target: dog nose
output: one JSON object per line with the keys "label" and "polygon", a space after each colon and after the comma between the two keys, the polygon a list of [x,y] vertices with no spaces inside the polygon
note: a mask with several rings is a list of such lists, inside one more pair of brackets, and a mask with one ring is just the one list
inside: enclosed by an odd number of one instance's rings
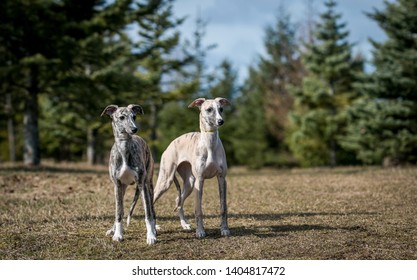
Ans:
{"label": "dog nose", "polygon": [[135,133],[139,130],[135,127],[135,128],[132,129],[132,132]]}
{"label": "dog nose", "polygon": [[221,119],[217,121],[218,125],[220,126],[224,124],[224,121]]}

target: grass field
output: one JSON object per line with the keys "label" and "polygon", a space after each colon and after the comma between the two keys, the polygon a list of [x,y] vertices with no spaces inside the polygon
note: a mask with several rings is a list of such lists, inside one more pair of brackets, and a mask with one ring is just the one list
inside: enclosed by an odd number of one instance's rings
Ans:
{"label": "grass field", "polygon": [[[105,167],[90,168],[68,165],[50,165],[36,170],[24,169],[17,166],[0,165],[0,259],[322,259],[417,259],[417,167],[384,169],[375,167],[359,168],[268,170],[249,171],[239,168],[231,170],[228,177],[228,196],[230,237],[221,237],[219,229],[219,203],[217,187],[215,180],[206,181],[203,200],[207,238],[196,240],[194,231],[188,232],[181,229],[177,216],[174,212],[176,191],[174,186],[155,205],[159,225],[163,228],[158,233],[158,243],[152,247],[146,244],[142,204],[138,203],[132,225],[125,230],[125,242],[115,243],[104,233],[112,225],[114,213],[113,189]],[[186,203],[185,211],[193,225],[194,196],[190,196]],[[133,186],[126,196],[126,204],[130,204],[133,193]]]}

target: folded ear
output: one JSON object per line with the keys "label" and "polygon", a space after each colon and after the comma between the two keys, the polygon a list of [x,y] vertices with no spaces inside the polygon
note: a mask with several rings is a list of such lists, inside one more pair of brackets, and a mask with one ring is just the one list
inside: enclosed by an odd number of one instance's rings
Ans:
{"label": "folded ear", "polygon": [[144,112],[141,106],[139,105],[132,104],[128,105],[128,108],[132,110],[136,116],[137,113],[138,114],[143,115],[144,113]]}
{"label": "folded ear", "polygon": [[190,104],[189,104],[188,108],[195,107],[196,107],[200,108],[203,103],[205,102],[205,98],[199,98],[195,100]]}
{"label": "folded ear", "polygon": [[222,106],[232,105],[231,104],[226,98],[217,97],[219,98],[215,98],[215,101],[219,102]]}
{"label": "folded ear", "polygon": [[118,106],[116,105],[108,105],[104,110],[101,115],[102,116],[106,114],[106,115],[111,116],[118,108]]}

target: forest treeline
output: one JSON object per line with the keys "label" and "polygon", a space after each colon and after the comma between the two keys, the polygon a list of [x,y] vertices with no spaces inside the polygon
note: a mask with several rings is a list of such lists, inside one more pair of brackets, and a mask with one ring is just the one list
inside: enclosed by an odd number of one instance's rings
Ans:
{"label": "forest treeline", "polygon": [[139,134],[147,140],[157,160],[171,140],[183,133],[198,130],[198,111],[186,107],[196,97],[226,97],[234,104],[225,111],[226,123],[220,132],[230,165],[244,165],[255,168],[265,166],[329,166],[363,164],[416,164],[417,158],[417,0],[401,0],[386,2],[381,10],[363,11],[385,32],[387,39],[383,42],[373,42],[372,72],[364,72],[365,61],[360,53],[354,53],[354,44],[348,41],[349,29],[334,0],[326,0],[324,10],[297,25],[283,7],[279,9],[275,22],[266,27],[263,34],[265,55],[260,55],[248,70],[248,76],[241,85],[230,57],[212,70],[207,65],[207,54],[221,42],[205,43],[207,21],[198,17],[191,39],[186,40],[179,30],[186,18],[179,18],[173,13],[174,0],[1,0],[0,5],[0,100],[0,161],[22,161],[27,165],[39,165],[42,158],[64,161],[87,161],[91,164],[106,162],[113,139],[109,119],[98,117],[108,104],[141,104],[146,114],[138,120],[140,128]]}

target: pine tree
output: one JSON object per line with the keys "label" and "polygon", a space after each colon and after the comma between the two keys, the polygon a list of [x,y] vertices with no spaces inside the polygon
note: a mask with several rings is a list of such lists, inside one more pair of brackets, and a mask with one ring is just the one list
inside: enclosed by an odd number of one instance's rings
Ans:
{"label": "pine tree", "polygon": [[96,139],[101,132],[109,133],[109,126],[98,117],[104,106],[108,104],[126,104],[146,95],[147,81],[134,75],[139,61],[144,59],[157,45],[149,45],[147,49],[132,52],[132,42],[126,35],[125,27],[137,20],[154,14],[164,0],[135,1],[131,0],[105,1],[101,0],[37,0],[33,1],[21,0],[12,1],[6,0],[0,2],[0,44],[1,82],[0,88],[12,93],[12,99],[15,104],[24,103],[24,129],[25,153],[25,163],[37,166],[40,161],[40,151],[46,155],[66,159],[77,159],[87,154],[90,163],[94,162],[98,145],[104,145]]}
{"label": "pine tree", "polygon": [[170,83],[174,83],[170,79],[187,64],[191,61],[186,55],[181,58],[174,57],[174,52],[178,52],[180,41],[180,33],[176,28],[184,22],[184,18],[176,19],[173,14],[173,9],[172,0],[163,0],[154,13],[146,16],[142,16],[137,19],[139,27],[139,42],[137,48],[140,52],[147,53],[139,63],[139,70],[137,74],[141,79],[147,82],[144,88],[137,89],[146,92],[146,96],[144,100],[145,106],[149,111],[145,116],[149,121],[149,133],[147,138],[153,154],[154,158],[158,158],[157,128],[159,123],[158,118],[158,113],[165,102],[172,100],[176,98],[176,92]]}
{"label": "pine tree", "polygon": [[[4,70],[1,74],[6,78],[13,78],[13,80],[7,80],[7,83],[14,84],[15,88],[21,88],[24,93],[24,108],[23,112],[24,120],[24,160],[26,164],[35,165],[39,164],[40,160],[38,119],[38,97],[44,89],[44,81],[50,80],[56,72],[56,68],[58,56],[56,46],[59,38],[62,33],[63,19],[63,15],[58,14],[60,7],[51,1],[28,1],[23,0],[19,1],[0,1],[0,12],[1,26],[0,39],[1,65]],[[54,31],[50,26],[54,26]]]}
{"label": "pine tree", "polygon": [[242,96],[238,101],[238,109],[236,118],[234,147],[237,159],[242,164],[247,164],[253,167],[259,167],[266,164],[290,164],[287,148],[285,144],[285,133],[288,123],[288,114],[292,107],[293,99],[288,90],[288,85],[298,85],[303,72],[295,35],[295,28],[289,17],[281,6],[274,26],[267,26],[264,41],[266,56],[260,56],[256,66],[252,66],[249,71],[249,77],[245,82],[242,91]]}
{"label": "pine tree", "polygon": [[213,49],[216,45],[204,45],[204,39],[206,32],[206,23],[201,17],[197,17],[195,23],[195,28],[192,39],[185,41],[182,51],[186,62],[183,67],[179,68],[172,77],[173,83],[169,89],[170,97],[159,112],[158,119],[158,124],[159,150],[163,151],[173,139],[185,133],[199,130],[198,115],[198,110],[193,110],[186,108],[193,100],[200,97],[208,98],[212,97],[210,91],[213,86],[214,75],[208,72],[206,62],[206,58],[209,51]]}
{"label": "pine tree", "polygon": [[237,83],[238,75],[232,64],[229,60],[226,59],[221,62],[216,73],[219,73],[213,86],[210,90],[210,96],[214,98],[219,97],[223,97],[227,99],[231,102],[231,106],[226,106],[223,113],[225,122],[224,127],[221,128],[220,131],[221,140],[225,149],[227,160],[229,166],[236,163],[236,158],[234,152],[233,145],[235,121],[236,121],[235,116],[236,109],[235,102],[237,94],[240,89]]}
{"label": "pine tree", "polygon": [[[62,74],[53,87],[53,91],[45,98],[41,98],[40,105],[42,114],[40,121],[41,143],[45,154],[58,160],[62,159],[73,160],[86,157],[88,164],[94,164],[100,157],[100,147],[103,143],[98,140],[100,134],[111,134],[107,121],[102,120],[99,115],[106,104],[117,104],[122,105],[131,100],[136,99],[137,93],[134,89],[139,87],[140,81],[134,74],[136,65],[131,52],[131,42],[121,33],[116,40],[113,36],[109,37],[103,34],[97,34],[79,41],[78,55],[74,59],[74,67]],[[55,115],[60,115],[59,119],[55,119]]]}
{"label": "pine tree", "polygon": [[38,165],[40,161],[39,118],[42,113],[39,106],[39,99],[44,96],[49,97],[54,96],[56,87],[69,73],[77,72],[80,65],[77,60],[83,52],[82,43],[97,35],[110,34],[115,35],[127,24],[128,16],[131,11],[131,0],[120,0],[109,4],[101,0],[79,0],[67,1],[37,0],[33,1],[23,0],[5,0],[0,3],[1,30],[0,35],[0,61],[5,70],[2,74],[13,79],[7,79],[5,83],[14,84],[15,92],[24,92],[23,102],[24,106],[23,114],[24,142],[24,163],[30,165]]}
{"label": "pine tree", "polygon": [[[258,63],[259,81],[259,86],[264,93],[265,119],[268,132],[269,146],[273,147],[276,153],[280,154],[281,157],[288,158],[289,150],[285,141],[286,132],[288,125],[288,116],[293,106],[293,97],[288,89],[291,87],[300,85],[304,70],[301,61],[300,53],[296,36],[296,29],[285,9],[281,5],[277,18],[275,26],[268,26],[265,31],[265,36],[264,43],[266,51],[266,57],[261,57]],[[285,164],[289,164],[289,162],[282,162],[282,160],[276,160]]]}
{"label": "pine tree", "polygon": [[294,88],[295,106],[292,118],[291,133],[289,139],[290,148],[301,164],[306,166],[319,165],[329,165],[334,166],[343,161],[346,154],[337,141],[345,132],[346,124],[345,112],[355,97],[352,85],[355,80],[355,73],[361,70],[362,63],[352,58],[352,45],[347,42],[348,31],[344,31],[346,23],[340,23],[341,15],[335,12],[336,1],[330,0],[325,3],[326,11],[320,15],[312,45],[308,45],[304,58],[304,62],[307,72],[306,76],[303,80],[301,87]]}
{"label": "pine tree", "polygon": [[385,2],[385,10],[375,10],[367,15],[376,21],[385,32],[388,38],[386,42],[382,43],[371,41],[375,49],[373,60],[375,71],[366,79],[358,85],[358,90],[363,93],[364,98],[357,102],[350,112],[352,122],[349,128],[349,134],[344,142],[344,146],[356,152],[358,158],[365,163],[374,164],[380,164],[417,163],[417,157],[417,43],[416,39],[417,33],[417,1],[399,0],[395,2]]}
{"label": "pine tree", "polygon": [[264,94],[259,86],[259,78],[257,70],[252,67],[249,70],[249,75],[244,84],[241,91],[241,96],[236,100],[235,105],[238,109],[234,115],[234,119],[232,123],[234,127],[233,139],[232,142],[236,159],[240,165],[241,164],[254,168],[261,168],[265,163],[265,155],[268,148],[267,137],[267,131],[265,117]]}

